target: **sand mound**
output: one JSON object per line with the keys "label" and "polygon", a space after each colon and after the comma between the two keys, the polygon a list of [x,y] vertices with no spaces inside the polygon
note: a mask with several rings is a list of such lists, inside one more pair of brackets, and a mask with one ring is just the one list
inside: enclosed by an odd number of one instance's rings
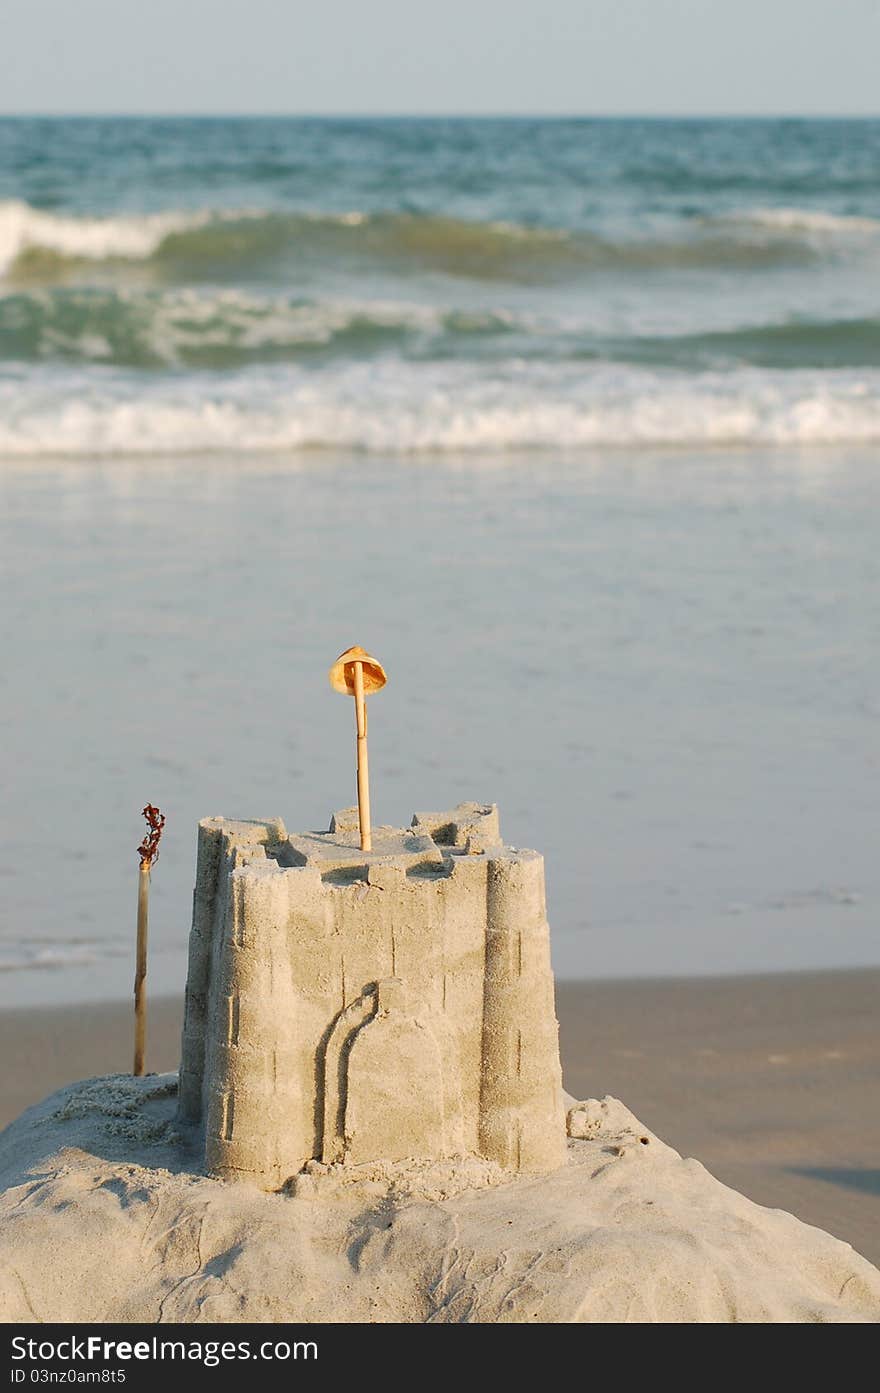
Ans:
{"label": "sand mound", "polygon": [[614,1098],[578,1104],[570,1114],[569,1164],[551,1177],[512,1180],[495,1166],[475,1161],[426,1166],[311,1167],[279,1195],[221,1182],[195,1172],[193,1140],[175,1122],[176,1077],[168,1075],[137,1080],[122,1075],[73,1085],[28,1111],[0,1135],[0,1319],[7,1321],[380,1321],[384,1322],[869,1321],[880,1319],[880,1273],[847,1245],[783,1212],[764,1209],[716,1181],[697,1161],[683,1159],[646,1129]]}

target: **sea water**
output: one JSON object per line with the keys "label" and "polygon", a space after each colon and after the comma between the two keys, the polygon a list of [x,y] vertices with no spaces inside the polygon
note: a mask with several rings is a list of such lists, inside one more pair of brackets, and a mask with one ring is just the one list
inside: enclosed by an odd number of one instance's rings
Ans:
{"label": "sea water", "polygon": [[374,647],[392,675],[370,712],[375,816],[388,822],[468,797],[500,801],[508,839],[546,851],[556,967],[569,976],[736,971],[876,962],[877,609],[877,447],[880,425],[880,123],[868,121],[118,120],[0,120],[0,467],[3,605],[0,716],[7,769],[0,876],[0,1002],[123,994],[130,978],[139,807],[149,799],[169,812],[164,854],[154,875],[152,981],[168,991],[181,985],[197,816],[282,814],[291,827],[316,825],[353,796],[351,711],[325,687],[325,667],[351,641]]}

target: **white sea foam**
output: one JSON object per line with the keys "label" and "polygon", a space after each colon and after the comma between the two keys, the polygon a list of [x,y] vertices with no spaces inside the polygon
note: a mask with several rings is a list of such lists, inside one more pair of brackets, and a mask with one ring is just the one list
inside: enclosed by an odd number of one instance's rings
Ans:
{"label": "white sea foam", "polygon": [[[173,363],[189,348],[234,348],[242,352],[273,348],[329,345],[335,338],[359,326],[426,334],[441,331],[447,318],[442,309],[428,305],[377,300],[366,301],[328,300],[319,302],[293,301],[283,297],[258,299],[240,290],[219,290],[206,294],[187,289],[167,294],[151,302],[150,344],[157,360]],[[507,323],[501,312],[472,316],[475,331]]]}
{"label": "white sea foam", "polygon": [[287,296],[255,296],[238,289],[140,291],[129,288],[63,288],[20,291],[0,300],[0,355],[8,361],[86,360],[129,368],[194,367],[232,368],[260,358],[290,357],[328,348],[341,357],[383,352],[391,345],[419,354],[430,353],[432,346],[454,351],[473,340],[512,333],[553,332],[554,325],[501,308],[454,308],[400,300],[311,299]]}
{"label": "white sea foam", "polygon": [[53,251],[65,257],[99,260],[110,258],[137,260],[151,256],[170,233],[200,226],[210,219],[210,214],[171,212],[128,216],[84,217],[56,214],[36,209],[21,200],[0,201],[0,274],[4,274],[20,255],[29,250]]}
{"label": "white sea foam", "polygon": [[835,214],[820,210],[782,206],[778,207],[757,207],[738,211],[707,220],[712,223],[745,227],[749,226],[786,233],[851,234],[871,234],[880,235],[880,220],[861,216]]}
{"label": "white sea foam", "polygon": [[97,381],[89,369],[8,375],[0,384],[0,454],[9,457],[130,455],[212,451],[295,451],[325,448],[406,455],[434,451],[568,450],[598,446],[668,445],[801,445],[880,441],[880,372],[739,371],[691,375],[606,365],[587,368],[511,361],[482,374],[470,364],[414,364],[393,361],[347,365],[319,371],[276,369],[158,379],[147,384],[108,372]]}

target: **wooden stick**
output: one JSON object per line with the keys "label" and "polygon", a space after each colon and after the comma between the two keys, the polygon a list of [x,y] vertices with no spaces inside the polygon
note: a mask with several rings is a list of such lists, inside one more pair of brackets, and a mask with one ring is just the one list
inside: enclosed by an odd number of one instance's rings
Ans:
{"label": "wooden stick", "polygon": [[146,1017],[146,988],[149,891],[151,863],[148,859],[140,864],[138,892],[136,970],[134,987],[135,1013],[134,1075],[142,1076],[145,1071]]}
{"label": "wooden stick", "polygon": [[362,662],[354,662],[355,705],[357,733],[357,782],[360,837],[361,849],[367,851],[372,850],[368,762],[367,741],[367,723]]}

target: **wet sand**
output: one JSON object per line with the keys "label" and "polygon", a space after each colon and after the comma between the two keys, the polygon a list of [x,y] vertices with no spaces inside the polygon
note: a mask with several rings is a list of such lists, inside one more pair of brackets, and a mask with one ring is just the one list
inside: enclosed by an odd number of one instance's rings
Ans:
{"label": "wet sand", "polygon": [[[845,1240],[873,1262],[880,1264],[880,1115],[877,1080],[880,1075],[880,969],[707,979],[559,983],[558,1000],[565,1086],[578,1097],[612,1094],[622,1099],[643,1122],[682,1153],[695,1156],[720,1179],[765,1206],[784,1208]],[[0,1126],[57,1087],[76,1079],[130,1068],[131,1014],[128,1003],[9,1011],[0,1012]],[[154,1071],[177,1068],[182,1003],[170,998],[152,1003],[148,1061]]]}

